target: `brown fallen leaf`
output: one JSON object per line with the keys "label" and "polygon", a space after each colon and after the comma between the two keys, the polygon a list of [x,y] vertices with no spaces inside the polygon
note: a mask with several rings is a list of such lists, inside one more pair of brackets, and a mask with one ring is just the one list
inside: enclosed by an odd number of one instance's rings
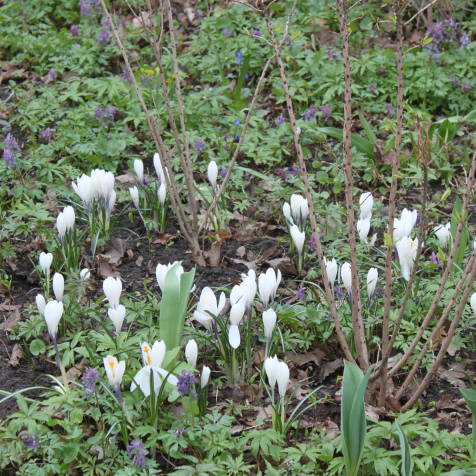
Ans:
{"label": "brown fallen leaf", "polygon": [[216,241],[211,244],[211,245],[210,249],[204,253],[209,262],[209,266],[214,267],[215,267],[219,266],[221,259],[221,241]]}
{"label": "brown fallen leaf", "polygon": [[13,367],[17,367],[19,365],[20,361],[23,356],[23,354],[21,346],[17,343],[16,343],[12,349],[12,353],[8,362],[9,365]]}
{"label": "brown fallen leaf", "polygon": [[328,362],[324,363],[321,367],[319,378],[322,381],[330,375],[334,373],[339,369],[343,367],[343,363],[342,359],[337,359],[330,362]]}
{"label": "brown fallen leaf", "polygon": [[112,277],[120,277],[120,273],[108,262],[100,259],[98,255],[98,264],[97,271],[99,276],[103,278]]}
{"label": "brown fallen leaf", "polygon": [[287,359],[292,362],[298,366],[306,366],[313,362],[317,366],[319,366],[325,356],[324,352],[318,349],[313,349],[315,350],[309,352],[303,353],[297,353],[287,352],[286,355]]}
{"label": "brown fallen leaf", "polygon": [[136,184],[136,180],[134,175],[132,173],[128,172],[126,173],[115,177],[115,180],[120,183],[128,185],[132,185],[131,186]]}
{"label": "brown fallen leaf", "polygon": [[175,235],[167,233],[162,233],[158,235],[158,236],[153,242],[153,244],[165,244],[172,240],[175,236]]}
{"label": "brown fallen leaf", "polygon": [[239,246],[236,251],[236,255],[240,258],[243,258],[245,256],[246,252],[246,248],[243,246]]}
{"label": "brown fallen leaf", "polygon": [[0,323],[0,330],[7,332],[11,331],[16,324],[21,320],[20,305],[2,305],[0,308],[0,312],[5,312],[5,311],[9,313],[8,318],[4,322]]}

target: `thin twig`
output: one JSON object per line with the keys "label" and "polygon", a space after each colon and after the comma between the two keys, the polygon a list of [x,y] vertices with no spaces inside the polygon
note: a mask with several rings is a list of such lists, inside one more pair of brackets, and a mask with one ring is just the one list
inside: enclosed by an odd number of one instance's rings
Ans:
{"label": "thin twig", "polygon": [[433,0],[428,4],[422,8],[414,15],[407,21],[405,22],[405,26],[412,22],[412,21],[427,9],[437,2],[439,0]]}

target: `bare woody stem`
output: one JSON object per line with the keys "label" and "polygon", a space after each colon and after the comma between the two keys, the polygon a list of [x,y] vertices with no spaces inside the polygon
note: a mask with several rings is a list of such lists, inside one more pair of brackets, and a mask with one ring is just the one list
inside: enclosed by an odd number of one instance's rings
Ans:
{"label": "bare woody stem", "polygon": [[346,0],[337,1],[340,19],[340,27],[343,43],[344,85],[344,113],[343,136],[343,151],[345,186],[345,197],[347,213],[347,217],[348,237],[350,246],[352,289],[351,295],[352,305],[352,322],[354,339],[359,363],[364,372],[368,369],[369,361],[362,315],[360,288],[357,265],[356,225],[353,198],[352,157],[352,140],[351,136],[352,124],[352,103],[351,74],[349,45],[348,10],[347,12]]}
{"label": "bare woody stem", "polygon": [[396,197],[398,182],[397,176],[400,165],[401,146],[403,129],[404,86],[403,63],[403,29],[402,20],[404,4],[402,0],[397,0],[395,9],[397,29],[397,44],[396,59],[397,81],[397,121],[395,143],[395,152],[392,162],[392,174],[389,201],[388,227],[387,231],[389,239],[392,243],[388,245],[386,254],[385,275],[384,311],[382,329],[382,358],[380,388],[379,405],[383,405],[386,397],[387,373],[387,364],[391,350],[389,338],[389,325],[392,302],[392,268],[393,238],[394,222],[396,207]]}
{"label": "bare woody stem", "polygon": [[326,267],[320,235],[317,224],[313,200],[304,156],[301,145],[296,119],[290,94],[284,64],[282,60],[280,48],[270,21],[266,13],[265,18],[272,41],[276,61],[278,65],[285,94],[287,109],[293,133],[294,143],[300,167],[302,180],[304,185],[304,191],[310,210],[309,214],[312,232],[315,238],[316,250],[319,261],[321,273],[325,290],[325,297],[335,324],[336,332],[339,343],[346,359],[355,364],[355,362],[344,334],[341,322],[337,312],[336,305],[333,294],[327,275]]}
{"label": "bare woody stem", "polygon": [[436,358],[431,367],[418,387],[406,404],[402,407],[402,411],[408,410],[418,399],[428,386],[435,373],[440,366],[452,340],[461,318],[469,296],[473,288],[473,285],[476,278],[476,250],[474,250],[467,267],[469,276],[465,273],[467,277],[467,281],[460,301],[455,311],[455,313],[448,330],[447,334],[442,343]]}

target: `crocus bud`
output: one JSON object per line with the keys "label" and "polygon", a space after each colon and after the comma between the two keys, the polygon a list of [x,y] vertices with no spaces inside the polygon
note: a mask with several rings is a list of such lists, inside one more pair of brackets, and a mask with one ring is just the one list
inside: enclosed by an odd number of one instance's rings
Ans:
{"label": "crocus bud", "polygon": [[202,389],[206,386],[208,385],[209,380],[211,372],[210,368],[207,366],[203,366],[201,374],[201,378],[200,385]]}
{"label": "crocus bud", "polygon": [[153,162],[156,173],[161,183],[165,183],[165,177],[163,168],[161,162],[159,153],[155,153],[153,157]]}
{"label": "crocus bud", "polygon": [[214,161],[210,161],[208,165],[207,171],[208,179],[214,191],[217,187],[218,168],[216,162]]}
{"label": "crocus bud", "polygon": [[264,334],[267,341],[271,340],[272,335],[273,333],[277,318],[276,312],[272,309],[269,309],[263,312],[263,314]]}
{"label": "crocus bud", "polygon": [[277,376],[279,364],[279,361],[276,355],[273,358],[269,357],[265,359],[264,366],[268,379],[271,389],[274,389],[275,386],[277,381]]}
{"label": "crocus bud", "polygon": [[470,299],[470,304],[473,311],[476,316],[476,292],[474,293],[473,293]]}
{"label": "crocus bud", "polygon": [[119,278],[107,277],[103,283],[103,290],[106,297],[108,301],[110,307],[115,307],[119,305],[119,300],[121,295],[122,289],[122,283]]}
{"label": "crocus bud", "polygon": [[143,161],[139,159],[135,159],[133,165],[134,171],[136,175],[137,179],[137,180],[141,185],[144,181],[144,168]]}
{"label": "crocus bud", "polygon": [[283,205],[282,210],[285,218],[288,225],[290,225],[294,224],[294,222],[291,216],[291,208],[289,204],[290,203],[285,202]]}
{"label": "crocus bud", "polygon": [[356,226],[360,241],[365,243],[367,242],[367,238],[370,228],[370,218],[366,218],[364,219],[359,219],[357,222]]}
{"label": "crocus bud", "polygon": [[307,200],[303,196],[296,194],[292,194],[290,200],[290,204],[291,214],[293,218],[294,222],[298,223],[303,230],[307,218],[309,214],[309,206]]}
{"label": "crocus bud", "polygon": [[[159,263],[156,268],[156,278],[161,291],[163,291],[165,285],[165,281],[167,273],[177,262],[173,262],[175,263],[170,263],[166,265],[161,264]],[[178,266],[176,272],[177,276],[178,276],[184,272],[184,270],[182,266]]]}
{"label": "crocus bud", "polygon": [[196,368],[196,364],[198,355],[198,347],[196,342],[193,338],[187,342],[187,344],[185,350],[185,357],[189,365],[190,365],[194,368]]}
{"label": "crocus bud", "polygon": [[66,226],[66,230],[67,232],[73,229],[75,224],[75,214],[74,209],[72,206],[68,206],[64,208],[63,213],[65,221]]}
{"label": "crocus bud", "polygon": [[239,329],[237,325],[231,325],[229,329],[228,338],[230,346],[234,349],[237,349],[239,346],[241,341]]}
{"label": "crocus bud", "polygon": [[360,219],[368,219],[370,220],[372,214],[372,210],[374,202],[374,200],[371,192],[366,192],[362,194],[361,195],[359,200],[360,212]]}
{"label": "crocus bud", "polygon": [[139,208],[139,192],[137,187],[135,186],[129,188],[129,192],[134,205],[137,208]]}
{"label": "crocus bud", "polygon": [[278,287],[281,280],[281,274],[279,270],[277,275],[272,267],[267,269],[266,273],[261,273],[258,279],[258,289],[259,295],[264,306],[267,306],[269,302],[274,300],[276,293]]}
{"label": "crocus bud", "polygon": [[115,179],[114,175],[110,172],[100,169],[94,169],[91,173],[91,177],[93,189],[95,193],[102,201],[104,206],[111,208],[109,205],[111,204],[111,196],[114,192],[113,188],[114,188]]}
{"label": "crocus bud", "polygon": [[158,196],[160,204],[163,206],[166,200],[167,192],[166,182],[161,182],[160,186],[158,188]]}
{"label": "crocus bud", "polygon": [[111,213],[114,207],[116,200],[116,196],[117,198],[116,192],[113,190],[112,190],[110,195],[109,200],[107,204],[107,209],[108,213]]}
{"label": "crocus bud", "polygon": [[63,212],[60,212],[57,217],[56,222],[56,226],[58,234],[60,241],[63,241],[66,231],[66,220]]}
{"label": "crocus bud", "polygon": [[350,263],[346,262],[342,264],[341,269],[341,279],[345,289],[349,292],[351,291],[352,283],[351,267]]}
{"label": "crocus bud", "polygon": [[39,258],[39,264],[44,274],[48,274],[50,270],[53,258],[53,255],[50,253],[41,252]]}
{"label": "crocus bud", "polygon": [[46,303],[44,296],[41,294],[37,294],[36,299],[35,297],[36,304],[38,311],[41,315],[45,315],[44,314]]}
{"label": "crocus bud", "polygon": [[335,258],[328,260],[325,257],[324,259],[326,266],[327,277],[329,282],[330,286],[333,287],[337,276],[338,268]]}
{"label": "crocus bud", "polygon": [[85,206],[89,209],[92,201],[95,197],[95,191],[93,185],[92,179],[87,175],[83,174],[82,176],[76,179],[76,182],[72,182],[72,188],[77,194],[83,202]]}
{"label": "crocus bud", "polygon": [[413,210],[411,211],[405,208],[402,212],[400,219],[394,219],[394,226],[393,239],[395,243],[399,240],[404,237],[409,237],[415,225],[417,218],[417,211]]}
{"label": "crocus bud", "polygon": [[449,240],[451,239],[451,230],[450,232],[451,223],[447,223],[446,225],[440,225],[434,228],[434,231],[437,238],[441,247],[443,248],[447,248]]}
{"label": "crocus bud", "polygon": [[407,236],[400,239],[396,244],[396,246],[400,263],[402,275],[406,281],[409,281],[411,272],[413,267],[416,256],[418,245],[418,239],[413,240]]}
{"label": "crocus bud", "polygon": [[55,339],[56,337],[58,326],[60,320],[63,312],[63,303],[53,300],[47,303],[44,310],[44,316],[48,329],[48,331],[52,339]]}
{"label": "crocus bud", "polygon": [[297,226],[293,224],[290,228],[290,233],[295,246],[300,256],[302,255],[305,239],[305,231],[301,232]]}
{"label": "crocus bud", "polygon": [[370,300],[374,293],[376,286],[378,278],[378,270],[375,268],[370,268],[367,275],[367,289],[368,297]]}
{"label": "crocus bud", "polygon": [[119,387],[122,381],[123,376],[125,372],[125,361],[118,362],[117,358],[109,355],[103,359],[104,366],[109,383],[112,387]]}
{"label": "crocus bud", "polygon": [[84,281],[88,281],[90,278],[90,272],[88,268],[83,268],[80,272],[80,278]]}
{"label": "crocus bud", "polygon": [[55,297],[57,301],[62,301],[63,299],[64,287],[64,279],[63,275],[59,273],[55,273],[53,277],[53,289]]}
{"label": "crocus bud", "polygon": [[276,370],[277,372],[277,381],[279,394],[281,398],[284,398],[287,388],[289,381],[289,368],[286,363],[281,361],[277,366]]}
{"label": "crocus bud", "polygon": [[124,306],[119,304],[115,307],[112,307],[108,309],[108,315],[115,327],[116,333],[118,333],[121,331],[122,325],[126,315],[126,310]]}
{"label": "crocus bud", "polygon": [[242,319],[246,310],[245,303],[240,301],[232,306],[230,312],[230,322],[233,326],[234,325],[238,326]]}

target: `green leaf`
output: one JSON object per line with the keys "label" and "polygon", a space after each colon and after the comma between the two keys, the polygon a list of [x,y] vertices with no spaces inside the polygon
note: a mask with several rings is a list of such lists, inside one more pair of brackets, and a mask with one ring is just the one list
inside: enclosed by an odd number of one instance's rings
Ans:
{"label": "green leaf", "polygon": [[[352,141],[352,145],[360,152],[366,155],[373,160],[374,157],[374,148],[372,142],[364,138],[357,134],[351,134]],[[316,130],[326,135],[342,141],[343,139],[343,132],[341,129],[330,127],[321,127]]]}
{"label": "green leaf", "polygon": [[77,408],[72,410],[70,415],[70,419],[72,423],[77,424],[81,423],[83,419],[83,413],[81,409],[80,409]]}
{"label": "green leaf", "polygon": [[29,349],[32,355],[36,356],[40,354],[45,352],[45,344],[43,340],[38,338],[33,340],[30,344]]}
{"label": "green leaf", "polygon": [[402,476],[412,476],[411,453],[409,444],[405,434],[402,429],[398,422],[396,422],[396,425],[399,436],[401,451],[401,455],[402,463],[401,472]]}

